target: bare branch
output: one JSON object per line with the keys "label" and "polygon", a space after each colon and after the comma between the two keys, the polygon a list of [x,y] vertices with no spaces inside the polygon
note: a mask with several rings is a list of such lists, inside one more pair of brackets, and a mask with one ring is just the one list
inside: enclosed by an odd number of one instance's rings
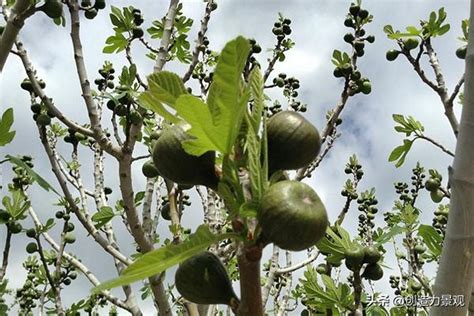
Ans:
{"label": "bare branch", "polygon": [[192,59],[189,67],[183,78],[182,77],[183,82],[187,82],[190,78],[198,62],[201,50],[200,48],[203,43],[206,33],[208,29],[208,25],[212,11],[212,7],[213,1],[211,0],[207,2],[204,15],[201,21],[201,24],[197,39],[196,40],[196,44],[192,55]]}
{"label": "bare branch", "polygon": [[449,98],[448,103],[453,104],[454,100],[460,91],[461,88],[464,83],[464,75],[463,75],[458,82],[455,87],[450,97]]}
{"label": "bare branch", "polygon": [[[95,276],[85,265],[70,254],[66,252],[63,252],[63,257],[71,263],[75,267],[85,275],[92,285],[96,286],[100,284],[99,280]],[[102,291],[101,294],[109,301],[113,304],[125,310],[130,311],[129,307],[122,301],[115,297],[111,295],[109,291]],[[48,233],[44,232],[42,235],[46,241],[54,250],[59,251],[59,246],[54,240]],[[36,213],[31,205],[28,211],[36,226],[37,227],[43,226]]]}
{"label": "bare branch", "polygon": [[422,134],[418,135],[417,135],[416,139],[417,138],[423,139],[431,143],[442,150],[444,152],[449,155],[453,157],[455,156],[453,152],[448,149],[431,138]]}
{"label": "bare branch", "polygon": [[158,54],[154,68],[154,72],[158,72],[162,70],[167,60],[168,47],[169,47],[175,17],[179,0],[171,0],[165,19],[164,23],[163,34],[158,52]]}
{"label": "bare branch", "polygon": [[16,44],[17,50],[27,75],[29,79],[32,84],[35,94],[39,97],[46,106],[49,111],[54,114],[54,116],[69,128],[84,135],[92,137],[94,132],[82,126],[66,117],[54,104],[50,98],[45,94],[38,81],[35,75],[35,71],[33,66],[22,43],[17,41]]}
{"label": "bare branch", "polygon": [[102,149],[115,157],[120,157],[121,153],[120,148],[109,140],[102,128],[99,117],[98,108],[94,101],[85,65],[81,39],[80,36],[80,29],[79,6],[76,0],[72,0],[67,3],[69,8],[71,19],[71,37],[73,46],[75,63],[78,76],[79,79],[83,97],[86,105],[91,127],[95,140],[100,144]]}
{"label": "bare branch", "polygon": [[30,0],[17,0],[13,8],[11,13],[6,17],[7,23],[0,38],[0,75],[2,72],[5,64],[9,54],[20,31],[23,26],[26,19],[35,13],[35,8]]}
{"label": "bare branch", "polygon": [[304,267],[317,259],[320,253],[319,251],[315,250],[314,249],[310,256],[306,259],[296,264],[285,267],[277,270],[275,274],[283,274],[292,272]]}
{"label": "bare branch", "polygon": [[262,302],[264,308],[266,304],[270,295],[270,292],[273,286],[277,270],[278,270],[278,266],[279,256],[280,250],[278,246],[274,245],[273,246],[273,252],[272,256],[270,260],[270,266],[269,271],[267,275],[267,281],[265,285],[262,289]]}
{"label": "bare branch", "polygon": [[76,202],[69,189],[65,180],[60,171],[55,159],[51,148],[48,142],[45,129],[41,127],[40,131],[40,135],[41,141],[49,159],[53,172],[56,177],[70,208],[74,212],[81,223],[86,229],[88,232],[100,246],[114,257],[121,261],[125,264],[130,264],[131,262],[127,257],[113,248],[94,226],[85,216],[81,209],[76,205]]}
{"label": "bare branch", "polygon": [[7,234],[5,239],[5,243],[3,253],[2,265],[0,269],[0,283],[2,283],[5,276],[7,267],[9,262],[9,256],[11,243],[11,239],[12,233],[8,226],[7,227]]}

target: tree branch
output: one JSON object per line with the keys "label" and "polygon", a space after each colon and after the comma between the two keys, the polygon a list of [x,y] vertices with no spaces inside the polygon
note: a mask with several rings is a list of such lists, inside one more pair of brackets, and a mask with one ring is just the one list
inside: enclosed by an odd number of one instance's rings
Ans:
{"label": "tree branch", "polygon": [[[95,276],[85,265],[73,256],[67,252],[63,252],[63,257],[71,263],[75,267],[85,275],[92,285],[96,286],[100,284],[99,280]],[[102,291],[101,294],[109,301],[113,304],[127,311],[131,312],[130,308],[122,301],[112,295],[111,295],[109,291]],[[54,240],[48,233],[44,232],[42,235],[46,241],[54,250],[59,251],[59,246]],[[43,226],[36,213],[31,205],[28,211],[36,227],[41,227]]]}
{"label": "tree branch", "polygon": [[36,12],[35,9],[30,0],[17,0],[13,8],[11,13],[6,17],[7,23],[0,38],[0,75],[3,71],[3,69],[9,54],[21,29],[24,25],[25,20]]}
{"label": "tree branch", "polygon": [[48,142],[45,129],[41,127],[40,131],[40,135],[41,141],[49,159],[53,172],[56,177],[70,208],[74,212],[81,223],[98,244],[106,251],[119,260],[127,265],[131,263],[129,259],[110,245],[93,225],[85,216],[82,211],[78,207],[74,198],[68,188],[66,181],[59,170],[58,166],[51,148]]}
{"label": "tree branch", "polygon": [[167,60],[168,47],[169,47],[173,26],[179,0],[171,0],[165,19],[164,25],[163,34],[158,52],[158,54],[154,68],[154,72],[158,72],[162,70]]}
{"label": "tree branch", "polygon": [[82,43],[80,37],[80,29],[79,6],[76,0],[72,0],[67,3],[69,8],[71,19],[71,37],[73,46],[75,63],[78,76],[80,83],[83,98],[85,102],[91,126],[95,140],[100,144],[102,149],[118,159],[121,155],[120,147],[119,147],[111,142],[103,131],[99,117],[98,108],[94,101],[86,70],[84,59],[84,55],[82,47]]}
{"label": "tree branch", "polygon": [[4,247],[3,254],[2,265],[0,269],[0,285],[3,281],[6,273],[7,265],[8,267],[10,249],[11,243],[11,239],[12,233],[8,226],[7,227],[7,233],[5,241],[5,245]]}
{"label": "tree branch", "polygon": [[41,100],[46,106],[49,111],[54,114],[54,116],[69,128],[86,136],[94,137],[93,131],[82,126],[66,117],[54,104],[50,98],[45,94],[38,81],[35,75],[35,70],[32,64],[22,43],[17,40],[16,45],[18,51],[18,55],[22,62],[28,78],[32,84],[35,93]]}
{"label": "tree branch", "polygon": [[206,5],[205,12],[203,17],[201,21],[201,24],[197,39],[196,40],[196,44],[193,51],[192,58],[189,68],[185,74],[182,79],[184,83],[189,80],[197,64],[199,59],[199,55],[201,51],[200,47],[203,43],[206,33],[208,29],[208,24],[211,16],[213,0],[209,0]]}

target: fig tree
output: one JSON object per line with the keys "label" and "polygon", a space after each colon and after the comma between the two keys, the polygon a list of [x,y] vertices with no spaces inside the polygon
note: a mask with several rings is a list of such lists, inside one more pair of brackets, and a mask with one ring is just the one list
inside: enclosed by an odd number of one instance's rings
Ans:
{"label": "fig tree", "polygon": [[234,306],[238,299],[233,289],[225,268],[218,257],[210,252],[202,252],[181,263],[176,272],[175,277],[175,284],[178,291],[183,297],[191,302],[198,304],[224,304]]}
{"label": "fig tree", "polygon": [[186,132],[191,126],[183,124],[178,124],[164,130],[160,138],[155,143],[152,155],[153,161],[159,173],[164,177],[179,184],[198,185],[204,185],[213,189],[217,189],[218,178],[215,172],[215,152],[209,151],[198,157],[188,154],[182,146],[183,142],[192,138]]}
{"label": "fig tree", "polygon": [[142,167],[142,172],[145,177],[150,178],[154,178],[160,175],[152,160],[148,160],[150,161],[145,162]]}
{"label": "fig tree", "polygon": [[268,140],[268,149],[269,169],[271,174],[277,170],[291,170],[301,168],[313,161],[319,153],[321,146],[321,139],[318,131],[315,126],[308,121],[299,113],[292,111],[283,111],[274,115],[268,122],[267,134]]}
{"label": "fig tree", "polygon": [[286,250],[297,251],[303,250],[312,246],[322,238],[325,234],[328,223],[327,213],[324,205],[315,191],[309,185],[296,181],[285,180],[276,183],[269,187],[263,195],[258,216],[259,223],[266,238],[281,248]]}

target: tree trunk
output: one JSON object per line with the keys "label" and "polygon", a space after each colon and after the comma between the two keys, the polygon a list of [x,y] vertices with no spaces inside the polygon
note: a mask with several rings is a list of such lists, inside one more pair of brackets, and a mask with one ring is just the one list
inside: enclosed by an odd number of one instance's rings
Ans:
{"label": "tree trunk", "polygon": [[474,12],[474,0],[471,0],[471,11],[469,41],[466,58],[464,102],[460,124],[459,135],[457,141],[455,159],[449,176],[451,187],[450,213],[439,267],[434,288],[434,295],[441,298],[444,294],[458,297],[463,296],[464,302],[463,306],[453,306],[453,300],[446,306],[433,306],[430,315],[437,316],[447,315],[454,316],[463,316],[467,314],[474,277],[474,136]]}

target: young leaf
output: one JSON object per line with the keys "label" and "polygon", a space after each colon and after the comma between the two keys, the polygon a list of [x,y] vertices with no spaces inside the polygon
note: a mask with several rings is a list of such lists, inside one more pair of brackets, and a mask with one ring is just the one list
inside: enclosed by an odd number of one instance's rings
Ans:
{"label": "young leaf", "polygon": [[249,80],[251,95],[253,98],[253,106],[250,118],[251,119],[254,130],[258,132],[260,128],[260,125],[265,104],[265,99],[263,90],[264,84],[262,75],[259,67],[254,67],[250,73]]}
{"label": "young leaf", "polygon": [[[203,140],[199,136],[204,137],[201,132],[206,129],[220,134],[223,138],[218,141],[221,153],[225,154],[229,153],[236,139],[249,96],[248,89],[242,93],[242,72],[248,56],[250,48],[249,42],[242,37],[239,37],[227,43],[221,53],[213,75],[213,81],[210,88],[207,100],[208,108],[202,108],[202,102],[200,111],[203,111],[200,119],[194,119],[193,122],[187,121],[193,126],[189,134],[198,138],[195,142],[191,142],[193,146],[189,145],[189,149],[194,152],[199,149],[203,153],[209,149],[205,150],[205,144],[210,142],[216,144],[216,140],[210,141],[209,138],[214,136],[210,136],[209,132]],[[186,115],[189,119],[190,115],[195,115],[197,110],[178,102],[181,105],[177,112],[182,116]]]}
{"label": "young leaf", "polygon": [[399,167],[404,163],[406,156],[411,148],[413,142],[414,141],[405,139],[403,145],[396,147],[391,153],[389,157],[390,162],[398,160],[395,166],[398,168]]}
{"label": "young leaf", "polygon": [[92,215],[91,219],[96,224],[94,225],[96,229],[99,229],[105,225],[112,220],[115,215],[112,208],[111,207],[103,206],[105,207],[101,207],[99,211]]}
{"label": "young leaf", "polygon": [[13,110],[14,109],[10,108],[4,112],[0,121],[0,146],[4,146],[11,142],[13,139],[15,135],[15,131],[10,131],[10,129],[12,125],[14,120]]}
{"label": "young leaf", "polygon": [[252,125],[250,117],[246,114],[245,116],[247,120],[248,125],[246,143],[245,150],[247,154],[248,158],[248,162],[250,174],[250,181],[252,196],[257,199],[261,198],[263,185],[262,184],[261,163],[260,159],[261,155],[260,148],[260,143],[258,139],[257,133]]}
{"label": "young leaf", "polygon": [[443,238],[432,226],[426,225],[420,225],[420,226],[418,230],[418,234],[423,240],[428,249],[436,256],[440,256],[442,248]]}
{"label": "young leaf", "polygon": [[178,123],[179,119],[165,108],[164,104],[174,109],[178,98],[182,95],[187,95],[188,93],[182,81],[179,76],[173,73],[165,71],[151,74],[148,78],[148,90],[144,92],[139,96],[139,100],[142,106],[160,115],[167,120],[173,123]]}
{"label": "young leaf", "polygon": [[104,290],[109,289],[141,280],[160,273],[173,266],[180,263],[189,258],[206,249],[211,245],[225,239],[234,238],[240,238],[239,235],[231,233],[216,235],[212,233],[207,225],[202,225],[197,228],[195,233],[189,236],[187,240],[180,244],[171,244],[145,254],[140,257],[123,271],[120,277],[103,283],[93,289],[94,294]]}

